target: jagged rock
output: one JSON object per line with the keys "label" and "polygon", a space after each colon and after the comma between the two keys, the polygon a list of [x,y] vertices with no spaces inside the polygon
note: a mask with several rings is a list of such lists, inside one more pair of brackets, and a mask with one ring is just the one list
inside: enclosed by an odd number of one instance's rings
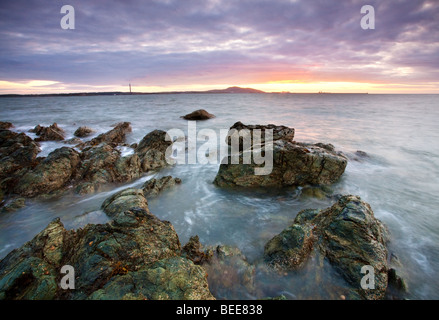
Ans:
{"label": "jagged rock", "polygon": [[140,142],[136,148],[135,153],[139,156],[142,166],[142,170],[145,172],[161,168],[167,166],[168,164],[166,160],[166,152],[168,147],[172,145],[172,141],[166,141],[166,132],[161,130],[154,130],[146,135]]}
{"label": "jagged rock", "polygon": [[120,151],[117,150],[115,146],[105,143],[103,143],[94,147],[88,147],[81,152],[81,157],[82,161],[77,173],[76,180],[78,185],[76,188],[76,192],[82,194],[93,192],[101,185],[111,182],[125,182],[139,177],[142,173],[140,160],[136,154],[131,155],[124,157],[120,157]]}
{"label": "jagged rock", "polygon": [[[327,185],[336,182],[344,172],[347,165],[347,159],[342,153],[329,150],[313,144],[297,143],[284,140],[275,140],[272,145],[273,167],[270,173],[257,175],[255,173],[255,168],[261,168],[266,166],[266,162],[260,165],[253,162],[249,164],[244,164],[243,162],[245,151],[240,153],[238,159],[232,159],[232,155],[223,160],[216,177],[214,183],[221,187],[232,187],[236,186],[247,187],[276,187],[291,186],[318,185]],[[254,149],[253,152],[262,152]],[[267,150],[264,155],[267,156]]]}
{"label": "jagged rock", "polygon": [[[254,143],[253,139],[253,135],[256,134],[255,130],[260,130],[260,136],[258,132],[257,136],[261,138],[261,143],[264,144],[265,142],[265,130],[272,130],[272,141],[279,140],[293,141],[295,132],[294,128],[283,126],[278,126],[273,124],[263,125],[246,125],[241,122],[237,122],[232,126],[230,128],[228,134],[226,138],[226,141],[230,146],[233,141],[239,141],[240,150],[244,147],[246,149],[252,147]],[[248,141],[250,145],[246,146],[244,145],[243,141]]]}
{"label": "jagged rock", "polygon": [[205,120],[210,119],[216,117],[212,114],[203,109],[199,109],[183,116],[181,117],[187,120]]}
{"label": "jagged rock", "polygon": [[282,269],[292,270],[301,268],[307,261],[311,252],[314,240],[313,236],[312,229],[305,225],[305,226],[294,224],[281,232],[281,233],[272,238],[264,247],[264,254],[265,258],[269,263],[272,266],[277,269],[284,270]]}
{"label": "jagged rock", "polygon": [[70,182],[75,173],[80,162],[79,154],[76,150],[67,147],[63,147],[53,151],[33,169],[26,172],[19,180],[14,189],[16,193],[26,197],[33,197],[42,194],[47,194],[51,192],[65,187],[68,182]]}
{"label": "jagged rock", "polygon": [[94,130],[90,128],[85,126],[81,126],[74,132],[74,136],[81,138],[86,137],[90,135],[95,132]]}
{"label": "jagged rock", "polygon": [[[162,221],[144,209],[133,208],[124,212],[117,213],[112,220],[105,224],[89,225],[77,230],[66,230],[59,219],[53,221],[33,239],[21,247],[8,254],[0,263],[0,299],[107,299],[111,300],[120,299],[214,299],[209,290],[206,272],[199,266],[194,265],[190,260],[180,257],[181,247],[178,237],[172,225],[166,221]],[[71,265],[75,272],[75,290],[64,290],[58,284],[62,265]]]}
{"label": "jagged rock", "polygon": [[10,122],[6,122],[0,121],[0,130],[7,130],[12,128],[15,126]]}
{"label": "jagged rock", "polygon": [[21,170],[36,164],[35,162],[37,155],[40,151],[39,145],[24,133],[16,133],[9,130],[0,130],[0,180],[8,177],[9,178],[13,176]]}
{"label": "jagged rock", "polygon": [[[267,243],[264,253],[265,258],[268,263],[284,270],[293,270],[303,266],[313,253],[320,252],[342,276],[352,288],[352,297],[361,297],[365,299],[380,299],[384,298],[388,282],[387,250],[386,245],[389,239],[388,231],[380,221],[374,217],[371,207],[357,196],[348,195],[342,197],[330,208],[322,210],[304,210],[298,214],[293,225],[283,231]],[[361,280],[364,275],[361,270],[364,265],[372,266],[374,270],[375,282],[375,290],[361,289]]]}
{"label": "jagged rock", "polygon": [[108,144],[120,144],[124,142],[126,138],[126,134],[132,131],[131,123],[127,122],[122,122],[115,125],[113,129],[105,133],[99,135],[91,140],[77,146],[81,149],[81,150],[88,147],[98,145],[104,142]]}
{"label": "jagged rock", "polygon": [[34,133],[39,137],[34,140],[38,142],[41,141],[59,141],[64,140],[64,136],[65,134],[64,130],[58,127],[57,123],[54,123],[48,127],[37,125],[34,129],[29,131]]}
{"label": "jagged rock", "polygon": [[125,211],[133,207],[144,209],[145,211],[149,212],[148,207],[147,201],[141,189],[129,188],[116,193],[110,197],[105,200],[102,205],[102,208],[105,213],[111,217],[112,216],[119,212]]}
{"label": "jagged rock", "polygon": [[193,262],[195,264],[199,265],[209,261],[213,256],[213,250],[209,249],[205,250],[202,249],[202,246],[199,240],[199,238],[196,234],[196,236],[192,236],[186,244],[182,249],[182,255]]}
{"label": "jagged rock", "polygon": [[181,179],[179,178],[172,178],[172,176],[166,176],[159,179],[158,180],[154,178],[150,180],[146,181],[142,187],[145,197],[151,197],[156,196],[161,192],[166,189],[170,188],[176,185],[181,183]]}

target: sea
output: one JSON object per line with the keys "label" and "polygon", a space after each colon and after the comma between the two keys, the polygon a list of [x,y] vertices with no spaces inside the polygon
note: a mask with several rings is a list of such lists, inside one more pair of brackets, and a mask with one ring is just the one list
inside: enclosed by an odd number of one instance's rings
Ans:
{"label": "sea", "polygon": [[[188,122],[180,117],[197,109],[204,109],[216,116],[212,119],[196,122],[196,130],[210,129],[219,134],[239,121],[245,124],[276,124],[295,128],[295,141],[330,143],[349,158],[348,165],[341,179],[330,187],[332,194],[355,194],[370,204],[376,217],[388,227],[391,235],[389,251],[400,263],[399,269],[407,284],[409,299],[439,299],[439,95],[325,94],[268,94],[169,94],[90,96],[16,97],[0,98],[0,121],[10,121],[15,126],[12,130],[34,136],[29,130],[38,125],[48,126],[56,122],[66,133],[66,139],[72,138],[75,130],[80,126],[88,126],[96,131],[88,140],[111,129],[113,125],[122,121],[130,121],[133,130],[127,137],[127,145],[138,142],[155,128],[163,130],[178,129],[188,133]],[[148,201],[151,212],[161,219],[172,223],[183,246],[192,236],[197,235],[204,247],[220,245],[238,247],[250,264],[256,266],[252,289],[238,278],[235,285],[224,286],[212,285],[216,297],[222,299],[256,299],[283,295],[288,299],[334,299],[334,288],[343,287],[343,280],[326,261],[314,262],[327,264],[323,275],[311,267],[286,274],[272,274],[263,266],[263,252],[265,243],[290,225],[300,210],[310,208],[322,209],[330,206],[336,201],[334,197],[314,196],[302,188],[291,188],[267,190],[223,190],[213,184],[221,160],[219,151],[217,163],[180,164],[154,172],[147,173],[139,179],[122,184],[107,185],[98,193],[82,196],[69,192],[58,198],[50,200],[27,199],[25,208],[0,215],[0,259],[30,240],[58,216],[68,229],[76,229],[91,223],[104,223],[109,220],[101,208],[102,202],[113,193],[128,187],[141,187],[146,180],[169,175],[183,179],[181,184]],[[40,156],[46,156],[57,148],[65,146],[64,142],[42,142]],[[134,151],[129,147],[119,147],[123,156]],[[316,281],[316,273],[321,278],[321,282]],[[197,149],[204,143],[200,140]]]}

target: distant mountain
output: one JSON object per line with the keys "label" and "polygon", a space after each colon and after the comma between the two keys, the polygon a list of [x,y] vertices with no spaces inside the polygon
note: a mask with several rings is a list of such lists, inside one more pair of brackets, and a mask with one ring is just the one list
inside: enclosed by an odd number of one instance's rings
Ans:
{"label": "distant mountain", "polygon": [[265,93],[265,92],[260,90],[249,88],[243,88],[235,86],[224,89],[218,89],[205,91],[205,92],[210,93]]}

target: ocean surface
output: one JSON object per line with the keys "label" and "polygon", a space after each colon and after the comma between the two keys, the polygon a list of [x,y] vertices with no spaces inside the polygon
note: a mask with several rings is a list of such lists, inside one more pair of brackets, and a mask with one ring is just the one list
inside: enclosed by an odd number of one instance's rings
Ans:
{"label": "ocean surface", "polygon": [[[403,265],[403,275],[408,285],[410,299],[439,299],[439,95],[377,95],[299,94],[162,94],[158,95],[64,97],[29,97],[0,99],[0,121],[9,121],[15,125],[14,131],[27,132],[38,124],[46,126],[55,122],[66,131],[68,140],[79,126],[89,126],[97,131],[93,137],[109,130],[116,122],[131,121],[133,131],[127,137],[127,143],[139,142],[146,134],[155,129],[169,130],[175,128],[188,132],[188,122],[179,117],[200,108],[216,115],[214,119],[197,122],[197,130],[212,129],[219,134],[221,129],[227,129],[238,121],[248,124],[274,124],[295,127],[295,141],[331,143],[350,158],[343,177],[331,187],[334,194],[356,194],[371,205],[376,217],[385,223],[391,232],[389,251],[395,254]],[[140,187],[147,179],[169,175],[181,178],[182,184],[149,201],[150,211],[161,219],[171,221],[184,245],[192,235],[198,235],[203,246],[220,244],[237,246],[246,256],[249,261],[257,265],[262,256],[264,243],[290,225],[297,213],[304,208],[326,208],[334,204],[334,199],[313,197],[304,193],[302,189],[269,190],[265,192],[246,190],[232,192],[220,189],[212,184],[219,167],[219,158],[217,164],[183,164],[145,175],[139,179],[125,184],[109,185],[101,193],[85,196],[68,193],[60,199],[48,201],[28,200],[24,209],[0,215],[0,258],[30,240],[54,218],[59,216],[67,228],[77,228],[89,223],[103,223],[109,220],[99,208],[105,198],[117,191],[129,186]],[[262,268],[257,268],[256,277],[257,294],[249,292],[242,286],[216,291],[217,298],[232,298],[251,299],[283,294],[289,299],[331,299],[330,287],[326,291],[324,286],[308,286],[312,271],[294,272],[285,277],[268,276]],[[40,156],[46,156],[55,149],[65,145],[61,142],[42,142]],[[334,283],[343,282],[329,266],[322,280]],[[360,158],[355,154],[359,149],[368,155]],[[133,150],[123,147],[122,154],[129,154]]]}

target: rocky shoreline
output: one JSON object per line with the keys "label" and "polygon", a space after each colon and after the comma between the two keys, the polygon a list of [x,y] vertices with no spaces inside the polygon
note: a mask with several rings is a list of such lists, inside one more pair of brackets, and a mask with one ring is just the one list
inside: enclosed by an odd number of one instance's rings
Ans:
{"label": "rocky shoreline", "polygon": [[[240,286],[256,295],[255,272],[261,266],[269,272],[281,276],[305,268],[313,260],[321,259],[328,262],[346,282],[346,290],[338,296],[342,299],[403,299],[407,289],[399,268],[392,263],[387,245],[390,240],[389,230],[374,216],[372,207],[357,196],[351,195],[338,196],[332,207],[320,210],[310,209],[299,212],[293,223],[266,243],[260,261],[250,263],[239,249],[222,245],[204,248],[195,234],[183,247],[171,223],[159,219],[149,210],[148,199],[159,196],[162,191],[182,183],[181,179],[167,176],[147,181],[140,189],[128,188],[115,193],[104,201],[101,208],[111,220],[105,224],[90,224],[78,230],[66,230],[62,222],[57,218],[30,241],[9,253],[0,263],[0,299],[202,299],[214,299],[229,287]],[[60,147],[44,158],[38,157],[40,141],[64,140],[63,130],[55,124],[48,127],[37,126],[33,131],[38,137],[34,140],[25,134],[11,131],[13,124],[0,121],[0,212],[10,212],[23,207],[27,198],[60,196],[69,189],[80,195],[98,192],[103,185],[116,182],[125,183],[139,178],[146,173],[166,167],[166,150],[173,143],[166,140],[166,132],[159,130],[150,131],[138,144],[128,146],[124,140],[132,129],[129,122],[117,123],[114,128],[86,142],[75,140],[75,147]],[[269,175],[259,176],[254,174],[255,164],[240,164],[222,163],[213,183],[221,188],[253,188],[312,187],[327,186],[341,179],[349,158],[329,144],[309,144],[293,141],[295,129],[276,125],[247,125],[237,122],[229,130],[273,130],[273,170]],[[66,264],[75,269],[75,290],[66,290],[60,287],[61,269]],[[372,266],[375,275],[374,289],[361,288],[363,266]],[[80,127],[74,134],[78,137],[86,137],[94,131],[90,128]],[[123,157],[118,149],[121,145],[132,148],[134,153]],[[246,150],[242,144],[237,156],[241,160]],[[250,145],[251,149],[264,147],[267,142],[263,139],[260,145]],[[321,272],[326,272],[323,262]]]}

